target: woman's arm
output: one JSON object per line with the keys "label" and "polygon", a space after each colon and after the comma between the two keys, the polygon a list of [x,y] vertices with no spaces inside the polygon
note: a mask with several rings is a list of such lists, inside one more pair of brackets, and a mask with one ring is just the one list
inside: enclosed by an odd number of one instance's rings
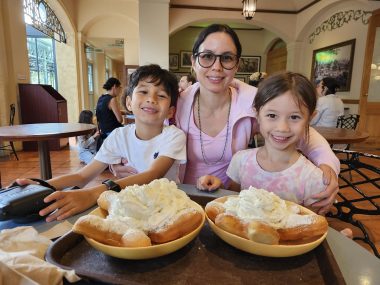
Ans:
{"label": "woman's arm", "polygon": [[113,97],[110,101],[109,103],[109,107],[113,112],[115,116],[119,122],[120,123],[124,122],[123,121],[123,118],[120,110],[118,106],[118,104],[116,98]]}
{"label": "woman's arm", "polygon": [[314,128],[310,127],[309,130],[309,141],[302,140],[298,147],[303,153],[306,156],[316,165],[319,166],[322,164],[324,164],[330,167],[335,171],[336,175],[340,173],[340,164],[339,160],[335,155],[326,139],[321,136]]}
{"label": "woman's arm", "polygon": [[312,197],[319,200],[319,202],[313,204],[312,206],[318,214],[323,214],[328,212],[334,200],[339,189],[337,174],[339,174],[340,170],[340,164],[339,160],[335,155],[331,149],[327,141],[314,129],[311,126],[309,129],[310,134],[308,144],[304,141],[298,146],[304,154],[316,165],[323,171],[323,181],[326,186],[326,190]]}

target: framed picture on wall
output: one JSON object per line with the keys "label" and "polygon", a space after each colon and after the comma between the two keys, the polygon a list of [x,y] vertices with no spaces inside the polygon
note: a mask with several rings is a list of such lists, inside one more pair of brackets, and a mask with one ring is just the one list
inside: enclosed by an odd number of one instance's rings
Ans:
{"label": "framed picture on wall", "polygon": [[260,71],[260,65],[261,57],[259,56],[241,56],[239,64],[238,73],[251,74],[255,72]]}
{"label": "framed picture on wall", "polygon": [[169,69],[172,70],[178,70],[179,68],[179,55],[177,54],[169,54]]}
{"label": "framed picture on wall", "polygon": [[351,40],[347,41],[336,44],[322,48],[313,51],[312,67],[311,72],[311,81],[315,83],[321,80],[326,77],[332,77],[336,79],[340,86],[339,91],[350,91],[350,86],[352,74],[352,69],[354,57],[355,45],[356,39]]}
{"label": "framed picture on wall", "polygon": [[187,68],[192,66],[191,61],[192,52],[190,51],[180,51],[180,58],[181,68]]}

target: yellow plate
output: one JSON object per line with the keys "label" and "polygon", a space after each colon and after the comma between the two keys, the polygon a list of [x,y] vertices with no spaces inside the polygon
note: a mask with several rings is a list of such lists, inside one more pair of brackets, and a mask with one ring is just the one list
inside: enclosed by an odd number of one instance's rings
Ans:
{"label": "yellow plate", "polygon": [[[201,212],[202,214],[202,221],[200,225],[192,232],[180,238],[173,241],[157,245],[146,247],[138,247],[134,248],[120,247],[112,246],[100,243],[90,238],[85,237],[89,244],[98,250],[108,255],[124,259],[139,260],[159,257],[160,256],[166,255],[178,250],[186,245],[190,242],[197,236],[204,224],[205,220],[205,213],[202,207],[194,202]],[[99,208],[98,208],[88,214],[97,215],[95,216],[105,217],[104,212]]]}
{"label": "yellow plate", "polygon": [[[270,245],[259,243],[239,237],[224,230],[215,225],[213,221],[209,219],[206,213],[206,217],[209,224],[214,233],[227,243],[234,247],[246,252],[262,256],[273,257],[288,257],[300,255],[308,252],[312,250],[318,246],[327,236],[327,232],[317,239],[311,242],[302,244],[292,245]],[[308,212],[312,212],[308,209],[304,208]]]}

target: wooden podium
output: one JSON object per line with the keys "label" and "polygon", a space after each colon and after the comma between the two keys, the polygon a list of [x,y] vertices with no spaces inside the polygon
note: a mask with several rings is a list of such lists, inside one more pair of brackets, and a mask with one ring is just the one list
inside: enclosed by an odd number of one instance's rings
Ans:
{"label": "wooden podium", "polygon": [[[34,84],[19,84],[20,108],[21,120],[22,124],[49,123],[68,123],[67,108],[67,100],[50,85]],[[59,150],[68,144],[68,138],[58,139],[49,140],[49,150]],[[29,151],[38,149],[37,142],[23,142],[23,149]]]}

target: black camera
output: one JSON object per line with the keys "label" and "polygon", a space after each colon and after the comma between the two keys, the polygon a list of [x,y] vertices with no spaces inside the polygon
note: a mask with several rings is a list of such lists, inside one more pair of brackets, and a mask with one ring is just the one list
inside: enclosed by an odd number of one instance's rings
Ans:
{"label": "black camera", "polygon": [[38,214],[40,210],[48,206],[51,203],[46,203],[43,201],[45,197],[56,191],[53,189],[45,186],[32,184],[32,185],[21,186],[17,185],[4,189],[0,189],[0,221],[12,219],[16,222],[29,222],[37,220],[43,218]]}

